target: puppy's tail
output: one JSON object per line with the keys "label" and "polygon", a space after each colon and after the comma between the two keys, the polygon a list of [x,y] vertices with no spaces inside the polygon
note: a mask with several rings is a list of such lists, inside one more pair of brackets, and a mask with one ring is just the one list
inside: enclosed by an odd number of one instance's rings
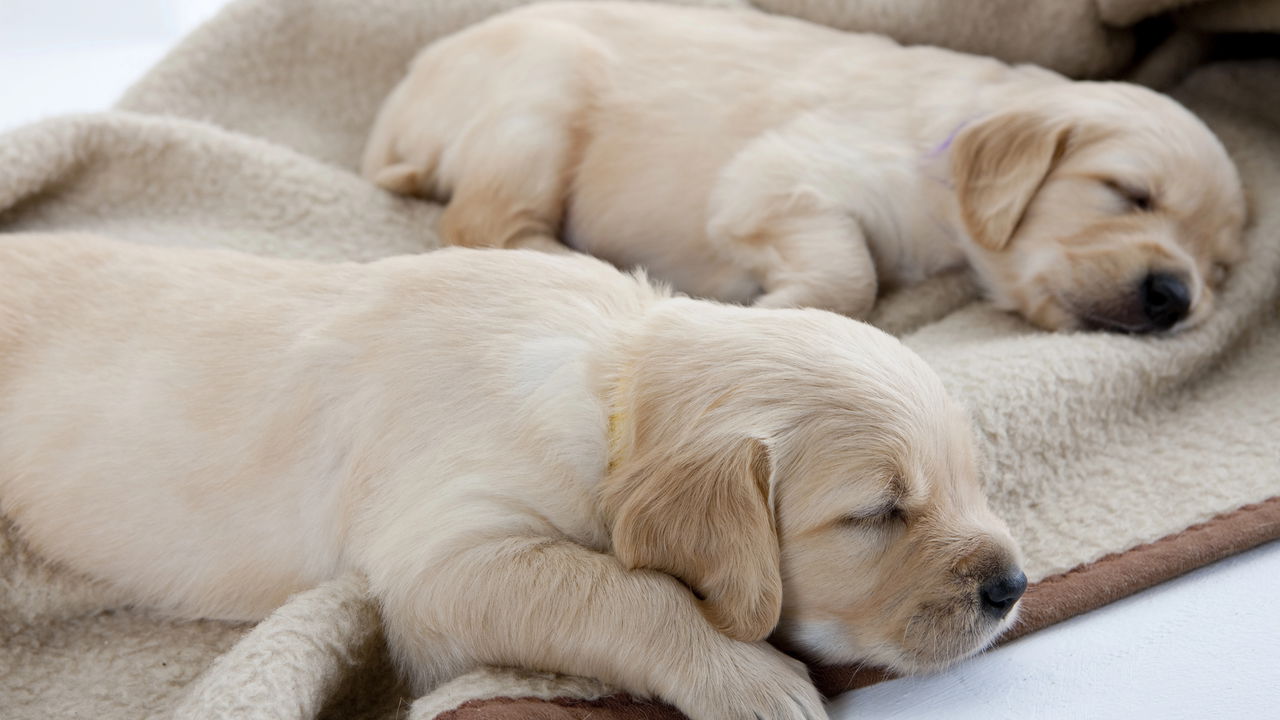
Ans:
{"label": "puppy's tail", "polygon": [[421,189],[422,184],[421,179],[423,174],[421,169],[408,163],[400,162],[385,166],[366,176],[377,185],[391,192],[408,195],[422,194]]}
{"label": "puppy's tail", "polygon": [[394,150],[394,140],[389,133],[383,132],[376,126],[372,134],[361,165],[361,174],[371,182],[393,193],[429,197],[434,184],[435,154],[426,163],[416,164],[401,158]]}
{"label": "puppy's tail", "polygon": [[429,149],[424,162],[411,162],[404,158],[397,148],[397,133],[394,127],[400,111],[402,88],[398,86],[388,98],[376,119],[362,158],[361,173],[365,178],[388,191],[400,194],[430,197],[434,186],[435,167],[439,154],[439,147]]}

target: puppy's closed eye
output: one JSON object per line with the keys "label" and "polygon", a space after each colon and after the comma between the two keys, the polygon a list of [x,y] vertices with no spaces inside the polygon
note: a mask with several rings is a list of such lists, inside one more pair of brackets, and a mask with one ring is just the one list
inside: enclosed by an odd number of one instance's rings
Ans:
{"label": "puppy's closed eye", "polygon": [[907,524],[907,518],[906,511],[895,503],[888,504],[843,516],[839,521],[841,525],[863,529],[885,529]]}
{"label": "puppy's closed eye", "polygon": [[1112,179],[1102,181],[1106,188],[1125,202],[1130,210],[1140,212],[1150,212],[1156,207],[1151,192],[1137,185]]}

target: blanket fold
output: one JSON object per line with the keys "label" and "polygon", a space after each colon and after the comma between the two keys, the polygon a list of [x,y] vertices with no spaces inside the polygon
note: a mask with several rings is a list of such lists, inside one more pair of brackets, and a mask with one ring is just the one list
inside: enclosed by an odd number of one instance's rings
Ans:
{"label": "blanket fold", "polygon": [[[404,693],[387,659],[380,635],[376,604],[368,598],[364,579],[352,574],[295,597],[245,635],[232,649],[222,655],[191,685],[173,715],[176,720],[302,720],[323,715],[336,718],[377,717],[395,709]],[[343,688],[352,677],[361,677],[361,688]]]}

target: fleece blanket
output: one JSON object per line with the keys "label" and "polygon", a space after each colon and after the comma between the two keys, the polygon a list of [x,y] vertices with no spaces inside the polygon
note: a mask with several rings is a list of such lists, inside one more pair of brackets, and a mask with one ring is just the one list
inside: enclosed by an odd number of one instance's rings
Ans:
{"label": "fleece blanket", "polygon": [[[1240,0],[1001,0],[967,4],[938,0],[755,0],[765,10],[1049,66],[1073,75],[1121,75],[1179,83],[1173,94],[1209,122],[1237,161],[1249,194],[1248,259],[1235,271],[1210,322],[1191,332],[1165,338],[1043,333],[976,300],[964,277],[944,277],[883,300],[874,319],[927,359],[974,416],[983,447],[986,488],[1026,550],[1030,589],[1020,633],[1033,630],[1280,535],[1280,102],[1280,63],[1265,58],[1204,64],[1224,54],[1214,33],[1280,29],[1275,3]],[[227,247],[274,256],[361,260],[433,249],[438,206],[381,192],[354,173],[362,144],[380,101],[425,42],[526,0],[240,0],[193,34],[105,113],[49,120],[0,137],[0,232],[85,230],[143,243]],[[627,698],[594,681],[488,668],[457,679],[420,698],[409,697],[389,665],[377,617],[358,577],[346,577],[301,594],[257,626],[169,619],[126,606],[112,588],[55,567],[26,550],[0,510],[0,716],[12,720],[55,717],[312,718],[677,717],[672,709]],[[844,668],[814,668],[820,686],[830,694],[875,680],[876,674]],[[689,0],[700,4],[747,7],[747,0]]]}

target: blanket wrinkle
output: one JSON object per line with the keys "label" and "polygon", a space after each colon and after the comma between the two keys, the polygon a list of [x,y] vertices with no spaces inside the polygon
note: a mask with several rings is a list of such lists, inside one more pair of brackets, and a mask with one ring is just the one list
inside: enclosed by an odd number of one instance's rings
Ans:
{"label": "blanket wrinkle", "polygon": [[[1216,516],[1233,523],[1280,494],[1280,403],[1280,128],[1280,62],[1257,60],[1199,67],[1174,93],[1216,131],[1237,163],[1249,195],[1248,259],[1235,269],[1211,319],[1196,330],[1167,338],[1081,333],[1045,334],[979,301],[969,276],[943,276],[883,298],[871,319],[927,359],[975,418],[991,502],[1023,543],[1031,580],[1055,578],[1039,596],[1066,589],[1074,611],[1116,598],[1179,570],[1148,568],[1140,584],[1113,570],[1105,594],[1075,581],[1090,573],[1063,573],[1182,532]],[[223,247],[267,255],[335,261],[361,261],[436,248],[439,206],[384,193],[354,171],[370,124],[383,98],[425,42],[527,0],[238,0],[186,39],[106,112],[47,120],[0,136],[0,233],[84,230],[141,243]],[[128,606],[118,590],[52,566],[26,548],[0,509],[0,718],[13,719],[82,716],[102,718],[430,718],[466,707],[466,717],[503,717],[501,697],[551,700],[546,717],[663,717],[670,709],[611,698],[614,691],[597,681],[481,667],[415,700],[398,681],[380,634],[378,610],[357,576],[340,578],[296,597],[257,626],[209,621],[182,621]],[[1252,0],[1002,0],[977,4],[922,0],[685,0],[694,4],[785,13],[849,29],[879,30],[906,42],[927,42],[1044,65],[1076,76],[1113,76],[1133,64],[1133,20],[1162,11],[1187,32],[1280,27]],[[1228,549],[1180,550],[1181,568],[1276,537],[1272,521],[1234,534]],[[1170,78],[1197,55],[1192,51],[1150,74]],[[589,699],[590,706],[555,706],[555,698]],[[1202,543],[1206,533],[1190,533],[1184,542]],[[514,704],[510,718],[534,707]]]}

